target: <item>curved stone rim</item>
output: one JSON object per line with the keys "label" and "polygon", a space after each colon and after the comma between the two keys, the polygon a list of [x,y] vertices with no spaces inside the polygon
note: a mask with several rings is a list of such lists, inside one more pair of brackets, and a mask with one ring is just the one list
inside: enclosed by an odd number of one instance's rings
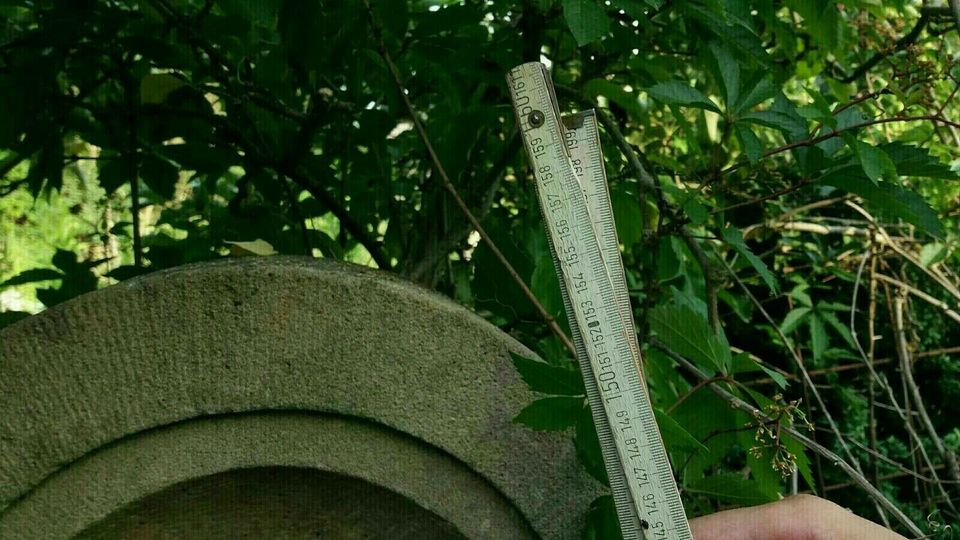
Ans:
{"label": "curved stone rim", "polygon": [[[486,479],[517,506],[541,536],[553,538],[575,537],[590,502],[603,488],[583,471],[566,436],[532,431],[509,420],[533,399],[508,358],[507,351],[532,356],[531,352],[475,314],[440,295],[376,270],[306,258],[272,257],[227,260],[189,265],[151,274],[76,298],[0,331],[0,412],[0,482],[0,509],[61,467],[93,450],[135,433],[195,417],[263,409],[294,409],[372,419],[450,453]],[[378,380],[350,379],[351,365],[329,367],[348,358],[361,359],[364,369]],[[310,333],[318,321],[327,327],[325,334]],[[105,337],[96,334],[100,325],[111,329]],[[417,363],[424,356],[439,358],[435,362]],[[361,324],[364,320],[379,320],[378,327]],[[272,338],[255,340],[256,331]],[[496,396],[477,391],[496,389]],[[322,379],[323,388],[309,385]]]}
{"label": "curved stone rim", "polygon": [[[0,538],[71,538],[108,517],[111,513],[178,484],[232,470],[259,467],[289,467],[304,468],[357,478],[405,497],[451,524],[469,538],[497,538],[496,524],[509,523],[521,538],[536,538],[526,519],[498,490],[456,458],[407,435],[359,419],[297,411],[264,411],[197,418],[139,433],[91,452],[55,473],[6,510],[0,523]],[[372,444],[384,452],[407,456],[403,463],[377,460],[369,453],[349,451],[353,446]],[[439,493],[433,484],[438,480],[468,490],[460,493]],[[70,507],[70,512],[53,511]]]}

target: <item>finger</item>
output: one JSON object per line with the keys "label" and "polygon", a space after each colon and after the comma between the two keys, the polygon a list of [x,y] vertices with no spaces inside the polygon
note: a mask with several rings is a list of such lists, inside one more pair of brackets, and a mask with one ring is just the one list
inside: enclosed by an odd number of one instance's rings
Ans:
{"label": "finger", "polygon": [[906,540],[902,536],[858,516],[829,501],[811,496],[795,496],[777,502],[759,506],[726,511],[694,519],[691,524],[695,540],[878,540]]}

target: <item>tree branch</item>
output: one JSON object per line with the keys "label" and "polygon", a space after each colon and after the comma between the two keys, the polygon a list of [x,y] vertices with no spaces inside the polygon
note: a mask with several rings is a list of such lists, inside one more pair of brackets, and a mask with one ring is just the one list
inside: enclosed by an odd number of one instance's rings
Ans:
{"label": "tree branch", "polygon": [[[928,17],[925,11],[921,11],[921,15],[912,29],[898,40],[892,47],[882,52],[877,53],[857,67],[853,72],[838,80],[845,84],[850,83],[860,78],[868,71],[892,54],[905,48],[916,41],[928,21]],[[952,3],[957,0],[951,0]]]}
{"label": "tree branch", "polygon": [[960,314],[955,311],[946,303],[932,296],[927,293],[908,284],[885,275],[877,273],[876,279],[892,285],[921,299],[933,306],[939,308],[947,316],[960,324]]}
{"label": "tree branch", "polygon": [[[478,220],[483,220],[492,206],[503,177],[506,167],[514,158],[522,145],[513,137],[506,141],[504,151],[488,173],[486,182],[487,188],[479,207],[474,214]],[[417,282],[430,273],[437,263],[441,260],[473,229],[469,222],[465,226],[455,228],[442,238],[435,249],[425,255],[405,276]]]}
{"label": "tree branch", "polygon": [[[661,216],[668,212],[665,201],[662,196],[658,180],[651,175],[641,163],[636,151],[626,140],[615,121],[614,121],[603,109],[588,101],[596,110],[598,118],[613,139],[635,173],[638,183],[642,189],[648,193],[653,192],[657,194]],[[681,237],[693,254],[704,276],[709,326],[716,335],[720,330],[718,299],[718,293],[720,284],[715,277],[707,255],[687,227],[683,226],[679,228]]]}
{"label": "tree branch", "polygon": [[[949,120],[938,114],[930,115],[906,116],[898,116],[876,119],[855,124],[846,127],[833,130],[829,133],[819,136],[793,142],[768,151],[762,154],[761,160],[797,148],[813,146],[822,142],[841,135],[846,132],[882,124],[903,122],[926,121],[960,128],[960,123]],[[721,171],[721,175],[726,175],[749,163],[749,160],[741,160]]]}
{"label": "tree branch", "polygon": [[[841,447],[852,464],[852,469],[862,477],[863,473],[858,462],[849,448],[843,435],[813,382],[802,358],[795,348],[790,346],[787,337],[758,300],[730,266],[720,257],[721,263],[728,273],[736,282],[767,321],[771,325],[791,354],[801,374],[804,385],[816,399],[816,403]],[[877,509],[882,513],[883,509]]]}
{"label": "tree branch", "polygon": [[[841,457],[827,448],[817,443],[791,426],[781,425],[782,430],[793,437],[805,447],[819,455],[840,468],[850,477],[854,484],[862,489],[879,505],[889,512],[915,536],[923,536],[923,531],[901,510],[895,505],[878,489],[857,470]],[[773,420],[760,410],[732,394],[715,382],[709,382],[708,387],[733,407],[746,413],[761,422],[768,422]],[[652,345],[663,351],[699,381],[704,381],[710,378],[695,365],[665,345],[654,337],[649,340]]]}
{"label": "tree branch", "polygon": [[366,230],[365,226],[356,221],[338,201],[331,195],[313,178],[303,173],[299,168],[290,170],[281,167],[277,172],[288,177],[306,190],[337,217],[342,227],[348,231],[369,253],[379,268],[386,270],[391,270],[390,259],[384,251],[382,244],[376,237]]}
{"label": "tree branch", "polygon": [[[946,447],[937,432],[926,410],[920,390],[913,377],[911,357],[904,328],[904,318],[905,290],[901,289],[901,293],[894,298],[894,332],[897,343],[897,352],[900,359],[901,372],[905,383],[910,392],[920,418],[934,446],[947,465],[947,473],[956,481],[960,482],[960,466],[953,451]],[[952,509],[956,510],[944,487],[940,486],[948,504]]]}
{"label": "tree branch", "polygon": [[382,28],[369,0],[363,0],[373,31],[378,42],[379,52],[388,68],[417,131],[446,190],[491,251],[504,267],[553,332],[575,358],[576,350],[572,341],[563,331],[553,317],[536,297],[489,236],[463,200],[448,176],[435,151],[403,84],[402,79],[386,48],[382,33]]}

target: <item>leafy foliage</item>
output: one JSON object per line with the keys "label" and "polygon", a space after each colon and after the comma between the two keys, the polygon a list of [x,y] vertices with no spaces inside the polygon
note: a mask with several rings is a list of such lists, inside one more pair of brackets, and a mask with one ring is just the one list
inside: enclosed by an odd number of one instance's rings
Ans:
{"label": "leafy foliage", "polygon": [[[772,500],[795,489],[818,492],[878,521],[881,517],[846,475],[776,428],[801,425],[805,406],[818,443],[853,463],[921,528],[932,535],[957,525],[958,483],[915,480],[945,467],[957,436],[958,255],[960,110],[957,23],[948,12],[913,0],[806,1],[676,0],[370,1],[335,2],[322,0],[126,0],[58,2],[0,1],[0,231],[0,325],[105,285],[167,267],[229,255],[301,254],[375,266],[446,293],[526,343],[540,358],[512,357],[518,373],[535,394],[516,422],[572,438],[585,469],[600,482],[608,481],[577,365],[491,248],[492,242],[563,331],[569,328],[502,76],[521,61],[548,61],[566,110],[600,107],[605,121],[602,138],[619,238],[645,359],[644,368],[660,427],[690,513]],[[589,508],[586,538],[610,538],[618,535],[611,497],[601,497]],[[772,425],[738,411],[705,388],[712,383],[774,416]],[[437,164],[487,232],[483,241],[447,192]],[[905,424],[898,411],[925,405],[934,429]],[[913,366],[925,403],[903,390],[900,365]],[[892,306],[898,295],[909,295],[905,328],[895,327]],[[432,142],[436,163],[412,124],[408,98]],[[708,374],[709,385],[681,369],[681,360]],[[931,462],[916,459],[922,445]]]}

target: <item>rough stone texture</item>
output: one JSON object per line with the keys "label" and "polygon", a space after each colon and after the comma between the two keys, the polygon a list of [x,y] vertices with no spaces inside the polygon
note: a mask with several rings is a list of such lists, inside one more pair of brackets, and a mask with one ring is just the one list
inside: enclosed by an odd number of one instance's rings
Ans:
{"label": "rough stone texture", "polygon": [[[374,512],[362,523],[351,513],[327,512],[322,523],[293,519],[288,527],[346,527],[360,539],[385,516],[405,515],[404,503],[421,508],[408,521],[411,533],[426,537],[449,526],[468,538],[576,537],[587,505],[600,488],[577,467],[572,445],[562,436],[534,433],[509,421],[532,398],[513,368],[507,352],[531,353],[475,315],[442,297],[379,272],[308,259],[269,257],[215,262],[165,271],[89,294],[13,325],[0,333],[0,538],[52,538],[123,528],[144,515],[155,516],[159,539],[166,523],[156,509],[182,516],[194,505],[172,501],[158,507],[156,493],[208,493],[217,484],[247,485],[256,477],[240,470],[301,471],[299,480],[287,486],[265,481],[264,493],[286,501],[294,515],[302,509],[303,495],[350,483],[359,495],[388,491],[396,506]],[[229,511],[226,497],[218,505],[213,513]]]}

